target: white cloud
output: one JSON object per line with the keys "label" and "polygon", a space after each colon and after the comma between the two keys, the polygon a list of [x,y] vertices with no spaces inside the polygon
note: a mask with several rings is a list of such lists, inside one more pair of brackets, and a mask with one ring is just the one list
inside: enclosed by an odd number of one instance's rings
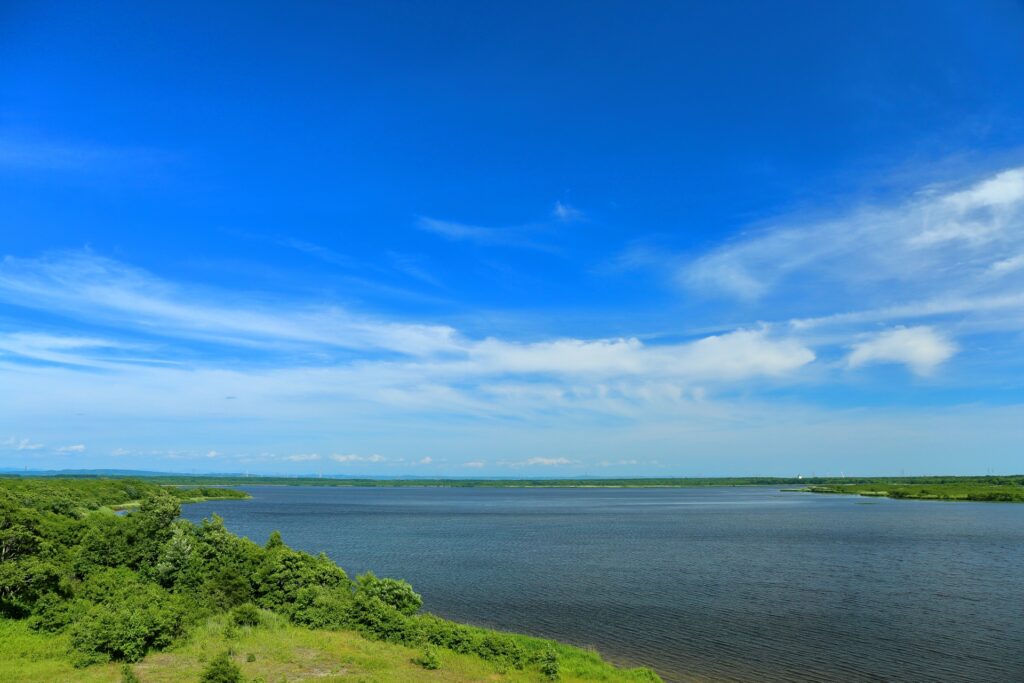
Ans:
{"label": "white cloud", "polygon": [[528,344],[520,344],[488,339],[468,347],[470,361],[465,368],[479,372],[568,375],[602,377],[630,375],[655,377],[674,376],[735,380],[759,376],[780,376],[798,369],[814,360],[816,354],[795,340],[772,338],[767,329],[741,330],[721,335],[714,335],[689,343],[670,345],[646,345],[636,338],[592,340],[566,339]]}
{"label": "white cloud", "polygon": [[967,189],[947,195],[942,201],[950,205],[960,212],[965,212],[981,208],[996,208],[1014,204],[1024,201],[1024,169],[1016,168],[1001,172],[972,186]]}
{"label": "white cloud", "polygon": [[15,450],[15,451],[38,450],[44,448],[43,444],[31,442],[31,439],[25,438],[20,439],[12,437],[4,441],[3,444],[6,448]]}
{"label": "white cloud", "polygon": [[419,465],[420,464],[426,465],[430,464],[434,461],[431,457],[427,456],[428,457],[424,457],[417,461]]}
{"label": "white cloud", "polygon": [[206,457],[209,458],[215,458],[222,455],[223,454],[215,450],[211,450],[206,453]]}
{"label": "white cloud", "polygon": [[111,451],[111,455],[118,457],[129,455],[132,451],[122,448],[117,448]]}
{"label": "white cloud", "polygon": [[108,361],[85,355],[82,352],[116,349],[123,350],[131,347],[124,344],[104,339],[29,333],[8,333],[0,335],[0,357],[7,355],[48,362],[95,367],[111,367]]}
{"label": "white cloud", "polygon": [[957,352],[957,346],[927,325],[910,328],[898,328],[879,333],[854,345],[847,359],[848,366],[853,368],[872,363],[904,363],[919,375],[927,375]]}
{"label": "white cloud", "polygon": [[567,465],[572,464],[572,461],[563,457],[555,458],[534,457],[526,460],[524,464],[526,465],[555,466]]}
{"label": "white cloud", "polygon": [[946,300],[982,301],[1006,295],[1010,287],[1024,288],[1024,269],[1014,255],[1024,253],[1024,168],[1014,168],[985,178],[957,191],[925,190],[903,202],[885,206],[864,206],[829,219],[784,219],[770,223],[700,257],[680,263],[676,260],[675,278],[689,290],[704,294],[722,294],[749,303],[757,301],[780,317],[824,318],[845,310],[895,310]]}
{"label": "white cloud", "polygon": [[309,454],[298,454],[287,456],[285,459],[292,462],[308,462],[320,460],[320,455],[314,453]]}
{"label": "white cloud", "polygon": [[362,456],[355,454],[331,454],[331,459],[341,463],[360,462],[378,463],[383,462],[386,460],[383,456],[376,454],[368,456]]}
{"label": "white cloud", "polygon": [[463,463],[463,467],[474,468],[481,468],[485,466],[485,461],[476,460],[478,461],[470,461]]}
{"label": "white cloud", "polygon": [[87,447],[83,444],[76,444],[58,448],[57,451],[59,453],[81,453],[85,451]]}
{"label": "white cloud", "polygon": [[989,267],[989,273],[996,276],[1002,275],[1014,272],[1019,270],[1024,269],[1024,252],[1011,257],[997,261]]}
{"label": "white cloud", "polygon": [[300,344],[349,349],[387,351],[415,355],[458,349],[452,329],[446,326],[391,322],[353,314],[336,307],[306,307],[283,304],[271,306],[252,296],[248,301],[234,293],[191,290],[173,285],[144,271],[86,252],[70,252],[43,259],[18,259],[8,256],[0,262],[0,300],[63,314],[93,324],[100,322],[130,328],[140,333],[179,338],[203,339],[244,345],[269,346]]}

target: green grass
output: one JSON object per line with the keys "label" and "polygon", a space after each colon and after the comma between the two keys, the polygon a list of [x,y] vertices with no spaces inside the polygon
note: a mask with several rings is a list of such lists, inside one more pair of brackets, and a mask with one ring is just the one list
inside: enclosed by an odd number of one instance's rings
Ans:
{"label": "green grass", "polygon": [[[351,631],[316,631],[291,625],[283,617],[264,611],[262,626],[237,628],[232,638],[225,637],[226,616],[214,617],[192,631],[188,637],[166,651],[152,653],[131,667],[143,683],[195,683],[206,664],[215,656],[228,649],[248,682],[262,680],[268,683],[303,681],[376,683],[432,681],[488,681],[518,683],[546,681],[538,668],[502,670],[499,666],[479,658],[439,648],[440,669],[427,671],[413,661],[422,650],[366,639]],[[121,679],[121,664],[110,663],[75,670],[67,657],[67,638],[31,631],[24,621],[0,619],[0,682],[47,683],[62,681],[118,683]],[[618,669],[603,660],[594,652],[555,643],[563,682],[649,683],[661,680],[647,669]],[[550,642],[522,636],[524,647],[550,646]],[[254,655],[254,662],[247,661],[250,653]]]}
{"label": "green grass", "polygon": [[870,483],[819,485],[810,486],[802,490],[814,493],[848,494],[875,497],[886,497],[900,499],[988,502],[1024,502],[1024,482],[1009,485],[980,482],[949,481],[926,483],[905,483],[898,481],[878,481]]}

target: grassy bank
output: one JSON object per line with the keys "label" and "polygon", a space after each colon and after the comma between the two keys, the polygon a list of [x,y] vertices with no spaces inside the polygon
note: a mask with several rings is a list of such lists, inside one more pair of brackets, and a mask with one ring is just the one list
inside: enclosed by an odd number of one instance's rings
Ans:
{"label": "grassy bank", "polygon": [[877,481],[872,483],[819,485],[809,486],[801,490],[813,493],[834,494],[843,494],[901,499],[988,502],[1024,502],[1024,480],[1013,484],[1001,484],[972,481],[951,481],[920,484],[910,484],[897,481]]}
{"label": "grassy bank", "polygon": [[[510,670],[475,656],[439,649],[437,670],[426,669],[414,661],[422,654],[420,649],[368,639],[352,631],[312,630],[295,626],[279,615],[264,611],[261,626],[236,628],[232,635],[223,616],[209,619],[165,651],[151,653],[129,667],[142,683],[196,683],[212,659],[227,650],[245,680],[270,683],[304,681],[377,683],[431,681],[441,682],[504,681],[511,683],[538,683],[551,680],[536,670]],[[0,683],[50,683],[54,681],[74,681],[84,683],[121,683],[124,664],[113,662],[76,669],[67,655],[70,645],[66,636],[44,634],[31,629],[24,620],[0,619]],[[594,653],[559,644],[559,680],[569,683],[596,681],[611,683],[650,683],[658,679],[645,670],[622,670],[611,666]]]}

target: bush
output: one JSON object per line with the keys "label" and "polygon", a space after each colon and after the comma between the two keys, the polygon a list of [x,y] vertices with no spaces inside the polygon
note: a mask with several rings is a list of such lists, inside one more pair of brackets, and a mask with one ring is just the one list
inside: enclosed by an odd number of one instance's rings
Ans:
{"label": "bush", "polygon": [[393,607],[401,613],[408,616],[416,613],[422,605],[422,599],[420,595],[414,592],[410,584],[403,580],[398,580],[387,578],[377,578],[371,571],[358,577],[357,593],[378,598],[384,603]]}
{"label": "bush", "polygon": [[340,588],[349,588],[350,582],[345,572],[324,555],[315,556],[291,550],[284,546],[280,546],[265,552],[265,555],[252,580],[258,597],[258,604],[265,608],[287,613],[288,609],[295,600],[300,590],[307,587]]}
{"label": "bush", "polygon": [[435,646],[431,645],[427,645],[420,656],[413,659],[412,661],[425,669],[432,670],[436,670],[440,668],[440,660]]}
{"label": "bush", "polygon": [[83,615],[90,605],[86,600],[69,600],[53,593],[48,593],[38,600],[33,609],[33,613],[28,622],[29,626],[33,629],[52,633],[62,631]]}
{"label": "bush", "polygon": [[293,622],[314,629],[337,629],[348,625],[352,606],[352,596],[347,590],[339,588],[331,589],[315,586],[309,586],[299,590],[293,603],[290,608],[290,617]]}
{"label": "bush", "polygon": [[253,603],[245,603],[234,608],[231,612],[231,622],[237,626],[247,626],[254,627],[260,625],[262,621],[262,617],[259,609]]}
{"label": "bush", "polygon": [[237,665],[232,662],[228,653],[224,652],[214,658],[204,670],[200,679],[201,683],[242,683],[243,680],[241,671]]}
{"label": "bush", "polygon": [[123,664],[121,671],[121,683],[142,683],[129,664]]}
{"label": "bush", "polygon": [[554,681],[560,679],[560,667],[557,655],[553,649],[548,648],[541,653],[537,658],[540,665],[541,673],[549,680]]}
{"label": "bush", "polygon": [[410,629],[409,619],[392,606],[385,603],[375,596],[357,593],[353,601],[350,617],[351,624],[364,634],[385,641],[409,644],[414,644],[417,639],[413,634],[416,629]]}
{"label": "bush", "polygon": [[76,662],[80,666],[113,658],[130,662],[139,661],[150,648],[163,649],[182,633],[185,620],[181,601],[155,584],[142,581],[135,573],[125,569],[104,570],[83,584],[81,595],[95,602],[71,626],[71,645],[77,651]]}

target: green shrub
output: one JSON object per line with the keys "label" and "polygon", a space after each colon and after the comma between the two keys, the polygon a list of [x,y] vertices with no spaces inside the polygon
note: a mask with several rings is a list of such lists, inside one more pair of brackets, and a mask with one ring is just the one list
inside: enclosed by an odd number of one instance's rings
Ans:
{"label": "green shrub", "polygon": [[299,590],[294,601],[290,607],[289,616],[293,622],[314,629],[337,629],[348,625],[352,610],[353,599],[348,590],[340,588],[331,589],[318,586],[308,586]]}
{"label": "green shrub", "polygon": [[201,683],[242,683],[243,679],[240,669],[231,659],[228,653],[224,652],[213,659],[204,670],[200,679]]}
{"label": "green shrub", "polygon": [[262,617],[259,609],[253,603],[245,603],[234,608],[231,612],[231,622],[237,626],[248,626],[252,627],[260,625],[262,621]]}
{"label": "green shrub", "polygon": [[350,623],[363,633],[371,637],[391,642],[413,644],[416,639],[412,636],[408,618],[392,606],[384,602],[376,596],[357,593],[354,597],[350,614]]}
{"label": "green shrub", "polygon": [[299,591],[306,587],[341,588],[348,588],[350,582],[345,572],[324,555],[314,556],[292,550],[284,546],[279,546],[265,552],[253,578],[258,604],[262,607],[286,613],[288,609],[295,600]]}
{"label": "green shrub", "polygon": [[33,612],[28,621],[29,626],[33,629],[48,632],[58,632],[63,630],[83,615],[90,605],[87,601],[76,599],[67,599],[53,593],[47,593],[34,604]]}
{"label": "green shrub", "polygon": [[130,665],[126,663],[127,664],[122,665],[121,674],[121,683],[142,683],[138,677],[134,672]]}
{"label": "green shrub", "polygon": [[384,603],[393,607],[401,613],[408,616],[416,613],[422,605],[422,599],[420,595],[414,592],[410,584],[405,581],[387,578],[377,578],[371,571],[358,577],[357,593],[378,598]]}
{"label": "green shrub", "polygon": [[440,660],[435,646],[431,645],[427,645],[424,649],[420,656],[416,657],[412,661],[425,669],[432,670],[436,670],[440,668]]}
{"label": "green shrub", "polygon": [[81,595],[94,603],[76,619],[70,630],[72,647],[77,651],[76,663],[80,665],[103,661],[110,658],[130,662],[139,661],[150,648],[163,649],[182,633],[185,621],[181,600],[167,592],[156,584],[144,581],[134,572],[124,569],[105,570],[90,578],[82,587]]}
{"label": "green shrub", "polygon": [[549,680],[554,681],[560,679],[560,667],[557,655],[553,649],[548,648],[540,653],[537,659],[540,666],[541,673]]}

